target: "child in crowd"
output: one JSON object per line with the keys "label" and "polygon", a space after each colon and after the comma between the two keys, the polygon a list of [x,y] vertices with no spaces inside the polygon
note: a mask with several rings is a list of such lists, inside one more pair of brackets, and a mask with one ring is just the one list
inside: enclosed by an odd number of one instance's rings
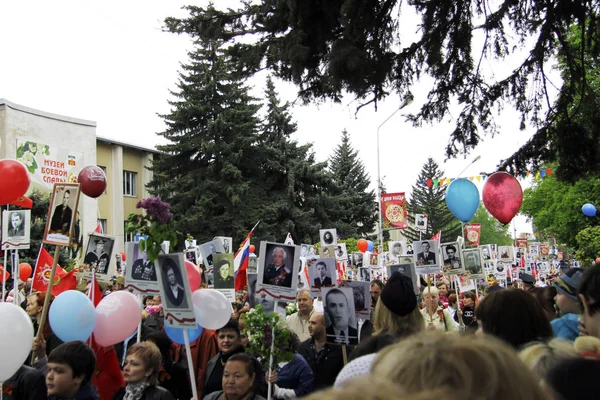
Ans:
{"label": "child in crowd", "polygon": [[92,377],[95,370],[96,359],[92,349],[82,342],[78,341],[72,341],[60,345],[51,352],[47,359],[48,373],[46,377],[46,383],[48,395],[48,400],[75,399],[76,400],[99,400],[100,398],[95,388],[92,384]]}
{"label": "child in crowd", "polygon": [[551,321],[551,324],[555,337],[574,340],[579,336],[579,318],[577,314],[581,311],[581,307],[580,302],[577,296],[577,289],[581,279],[582,273],[580,269],[574,268],[568,271],[559,278],[555,280],[553,284],[557,291],[556,302],[562,316]]}

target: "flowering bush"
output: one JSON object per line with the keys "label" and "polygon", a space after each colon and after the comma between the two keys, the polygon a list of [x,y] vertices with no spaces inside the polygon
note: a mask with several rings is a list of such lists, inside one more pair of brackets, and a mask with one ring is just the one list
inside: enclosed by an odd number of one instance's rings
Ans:
{"label": "flowering bush", "polygon": [[[266,314],[262,305],[258,305],[240,318],[243,318],[243,331],[247,334],[249,341],[246,352],[252,355],[257,355],[262,356],[260,360],[266,371],[269,367],[269,360],[271,355],[273,356],[273,364],[275,367],[278,363],[292,361],[294,356],[290,350],[291,334],[285,322],[278,313]],[[271,354],[271,346],[273,338],[273,327],[274,329],[275,342],[273,354]]]}
{"label": "flowering bush", "polygon": [[297,312],[298,310],[298,308],[297,303],[293,302],[295,303],[289,303],[286,307],[286,315],[288,316],[293,314]]}
{"label": "flowering bush", "polygon": [[130,214],[127,221],[126,229],[127,233],[137,233],[147,236],[138,242],[141,250],[146,252],[149,260],[155,261],[158,257],[161,251],[161,243],[164,241],[170,241],[170,250],[176,246],[178,233],[175,228],[175,224],[173,221],[173,215],[170,211],[170,204],[162,201],[157,197],[149,197],[138,202],[135,208],[140,208],[145,210],[145,214]]}

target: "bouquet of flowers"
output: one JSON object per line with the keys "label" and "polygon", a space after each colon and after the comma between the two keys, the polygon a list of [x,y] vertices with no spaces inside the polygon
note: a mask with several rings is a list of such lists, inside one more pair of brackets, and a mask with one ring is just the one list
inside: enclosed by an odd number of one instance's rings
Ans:
{"label": "bouquet of flowers", "polygon": [[[269,361],[271,354],[273,357],[273,366],[281,362],[288,362],[293,360],[294,354],[290,351],[291,333],[287,327],[287,325],[280,315],[276,313],[266,314],[262,305],[258,305],[242,316],[243,320],[244,331],[247,335],[249,341],[246,352],[252,355],[262,355],[261,362],[266,371],[269,367]],[[271,353],[273,334],[275,343]]]}
{"label": "bouquet of flowers", "polygon": [[126,233],[138,233],[146,236],[146,239],[140,240],[139,245],[141,251],[145,251],[149,260],[156,261],[161,251],[161,243],[168,240],[170,244],[170,250],[176,246],[178,233],[175,228],[175,224],[173,220],[173,215],[170,211],[170,204],[162,201],[157,197],[149,197],[138,202],[136,208],[145,210],[144,214],[137,214],[133,213],[129,215],[126,226]]}
{"label": "bouquet of flowers", "polygon": [[297,303],[293,302],[295,303],[289,303],[286,307],[286,316],[292,315],[298,311],[298,308]]}

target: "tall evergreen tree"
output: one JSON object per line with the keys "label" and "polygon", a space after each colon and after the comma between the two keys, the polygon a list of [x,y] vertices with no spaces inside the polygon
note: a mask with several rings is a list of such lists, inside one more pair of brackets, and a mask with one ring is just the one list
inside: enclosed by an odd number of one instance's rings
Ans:
{"label": "tall evergreen tree", "polygon": [[333,175],[333,179],[336,186],[334,194],[340,206],[335,211],[336,228],[339,235],[344,238],[354,238],[366,236],[374,231],[377,218],[377,207],[375,191],[368,189],[371,182],[363,163],[358,157],[358,152],[353,148],[347,131],[343,130],[341,143],[334,151],[330,159],[329,169]]}
{"label": "tall evergreen tree", "polygon": [[326,163],[317,163],[311,144],[300,145],[289,137],[296,131],[296,125],[292,120],[287,103],[281,104],[272,81],[269,76],[265,92],[266,104],[266,114],[255,151],[261,165],[261,185],[254,186],[253,194],[261,196],[261,232],[266,233],[282,240],[290,232],[296,241],[311,243],[318,241],[319,228],[331,226],[328,209],[334,208],[330,191],[332,184],[331,176],[326,170]]}
{"label": "tall evergreen tree", "polygon": [[257,113],[260,107],[251,96],[236,72],[230,68],[216,41],[196,43],[196,49],[189,53],[190,62],[182,66],[177,91],[171,92],[177,99],[170,102],[172,110],[163,116],[168,128],[160,134],[170,142],[157,147],[163,154],[154,161],[152,168],[154,176],[149,185],[153,194],[159,195],[170,204],[178,222],[178,229],[183,233],[190,233],[200,242],[211,239],[217,235],[228,234],[234,236],[234,241],[241,240],[251,227],[259,218],[256,213],[257,205],[250,202],[257,200],[249,196],[250,188],[258,182],[259,171],[252,147],[258,139],[257,133],[258,125]]}
{"label": "tall evergreen tree", "polygon": [[[414,214],[424,214],[428,215],[428,224],[427,229],[423,234],[423,240],[428,239],[439,231],[442,231],[442,242],[453,241],[461,234],[461,227],[460,223],[448,208],[444,200],[445,194],[445,189],[434,184],[424,186],[423,182],[438,180],[442,177],[444,173],[432,158],[428,158],[421,171],[418,176],[416,184],[412,186],[412,196],[408,203],[409,219],[414,222]],[[419,232],[409,226],[403,233],[412,240],[419,240]]]}

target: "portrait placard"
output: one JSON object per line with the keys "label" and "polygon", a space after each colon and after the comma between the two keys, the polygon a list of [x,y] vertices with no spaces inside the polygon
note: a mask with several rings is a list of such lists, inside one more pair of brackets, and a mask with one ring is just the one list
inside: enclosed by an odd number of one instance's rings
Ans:
{"label": "portrait placard", "polygon": [[425,214],[415,214],[415,229],[420,232],[426,232],[427,230],[428,220],[428,216]]}
{"label": "portrait placard", "polygon": [[337,286],[337,275],[336,260],[333,258],[310,258],[307,262],[309,276],[309,280],[311,287],[311,294],[314,298],[320,296],[321,292],[321,288],[326,287],[324,288]]}
{"label": "portrait placard", "polygon": [[359,269],[358,267],[359,273],[359,280],[361,281],[370,282],[371,280],[371,268],[369,267],[360,267]]}
{"label": "portrait placard", "polygon": [[213,240],[217,240],[220,242],[223,254],[224,253],[233,253],[233,247],[232,243],[233,243],[232,237],[218,236],[213,239]]}
{"label": "portrait placard", "polygon": [[43,237],[43,242],[47,244],[69,246],[71,242],[80,192],[80,185],[69,183],[55,183],[53,187],[53,191],[50,202],[46,224]]}
{"label": "portrait placard", "polygon": [[336,229],[321,229],[320,231],[320,235],[321,247],[328,246],[333,246],[337,245],[337,236]]}
{"label": "portrait placard", "polygon": [[335,256],[336,260],[341,261],[346,261],[347,259],[347,255],[346,244],[344,243],[338,243],[335,247]]}
{"label": "portrait placard", "polygon": [[480,258],[483,263],[486,263],[492,260],[492,250],[490,245],[480,245],[478,247],[480,254]]}
{"label": "portrait placard", "polygon": [[414,260],[414,256],[403,256],[398,259],[398,264],[394,264],[387,266],[387,274],[389,279],[396,271],[411,279],[415,295],[419,294],[418,285],[418,280]]}
{"label": "portrait placard", "polygon": [[301,244],[301,257],[307,257],[315,255],[319,254],[318,253],[315,246],[313,245],[305,244]]}
{"label": "portrait placard", "polygon": [[2,250],[30,249],[30,228],[31,210],[4,210],[2,213]]}
{"label": "portrait placard", "polygon": [[188,248],[184,250],[186,260],[191,262],[195,265],[199,266],[199,252],[197,247],[188,247]]}
{"label": "portrait placard", "polygon": [[434,274],[441,272],[441,264],[439,258],[439,242],[436,240],[428,240],[424,241],[417,241],[413,242],[414,251],[416,252],[415,262],[417,274],[421,275]]}
{"label": "portrait placard", "polygon": [[457,278],[458,276],[457,283],[458,281],[459,292],[462,293],[469,291],[476,291],[475,280],[468,278],[467,277],[462,275],[458,275]]}
{"label": "portrait placard", "polygon": [[340,287],[349,287],[353,289],[354,302],[355,316],[360,319],[369,320],[371,313],[371,304],[370,283],[368,282],[348,280],[344,280],[340,282]]}
{"label": "portrait placard", "polygon": [[[477,248],[471,248],[467,249],[463,249],[461,252],[461,261],[467,274],[472,277],[484,277],[485,274],[479,249]],[[488,263],[492,262],[490,260]]]}
{"label": "portrait placard", "polygon": [[296,298],[296,290],[298,283],[298,273],[300,270],[300,246],[282,244],[271,242],[260,242],[260,252],[261,256],[259,260],[257,292],[259,294],[265,292],[274,298],[284,301],[293,302]]}
{"label": "portrait placard", "polygon": [[325,257],[327,258],[331,257],[335,257],[335,246],[331,245],[332,246],[321,246],[319,249],[319,254],[321,257]]}
{"label": "portrait placard", "polygon": [[322,288],[322,294],[326,326],[327,342],[342,344],[353,345],[358,344],[358,336],[357,321],[354,304],[354,290],[350,287],[342,287],[338,288]]}
{"label": "portrait placard", "polygon": [[202,262],[204,266],[205,266],[207,270],[212,270],[214,266],[213,265],[213,258],[214,254],[219,253],[224,253],[223,248],[221,242],[217,239],[212,240],[212,241],[204,243],[200,246],[200,251],[202,258]]}
{"label": "portrait placard", "polygon": [[510,262],[514,261],[514,247],[512,246],[499,246],[498,249],[499,257],[498,257],[501,261],[506,262]]}
{"label": "portrait placard", "polygon": [[127,260],[132,264],[125,269],[125,290],[130,290],[135,294],[159,294],[160,292],[155,263],[149,260],[146,253],[140,250],[139,246],[139,242],[128,242],[126,245]]}
{"label": "portrait placard", "polygon": [[449,242],[441,245],[442,251],[443,263],[443,267],[442,269],[444,274],[461,274],[465,272],[465,270],[460,257],[461,251],[461,245],[457,242]]}
{"label": "portrait placard", "polygon": [[389,241],[388,244],[388,249],[389,249],[387,258],[388,264],[398,264],[399,257],[406,255],[407,247],[405,241]]}
{"label": "portrait placard", "polygon": [[510,263],[508,262],[503,261],[499,260],[500,261],[497,261],[495,266],[494,275],[497,279],[506,279],[507,277],[507,272],[510,266]]}
{"label": "portrait placard", "polygon": [[191,291],[188,280],[184,257],[182,253],[159,255],[158,260],[158,277],[160,292],[163,303],[164,316],[166,325],[172,327],[181,327],[196,328],[197,324],[193,310],[193,305],[191,295]]}
{"label": "portrait placard", "polygon": [[359,252],[354,252],[356,253],[352,253],[352,261],[351,265],[353,265],[359,268],[363,266],[363,254]]}
{"label": "portrait placard", "polygon": [[264,291],[257,293],[257,286],[258,274],[254,273],[255,274],[247,274],[248,284],[248,301],[251,308],[261,305],[267,314],[274,312],[276,312],[283,317],[287,316],[286,315],[286,302],[277,302],[277,309],[275,309],[276,299]]}
{"label": "portrait placard", "polygon": [[232,302],[235,302],[234,276],[233,257],[233,253],[218,253],[213,255],[214,265],[214,289],[219,291],[224,294],[226,298]]}
{"label": "portrait placard", "polygon": [[94,233],[89,235],[86,251],[83,261],[79,266],[79,271],[78,275],[86,279],[90,279],[92,275],[92,270],[96,270],[96,278],[99,282],[108,283],[110,279],[110,273],[109,268],[114,246],[115,238],[113,237],[96,233]]}

